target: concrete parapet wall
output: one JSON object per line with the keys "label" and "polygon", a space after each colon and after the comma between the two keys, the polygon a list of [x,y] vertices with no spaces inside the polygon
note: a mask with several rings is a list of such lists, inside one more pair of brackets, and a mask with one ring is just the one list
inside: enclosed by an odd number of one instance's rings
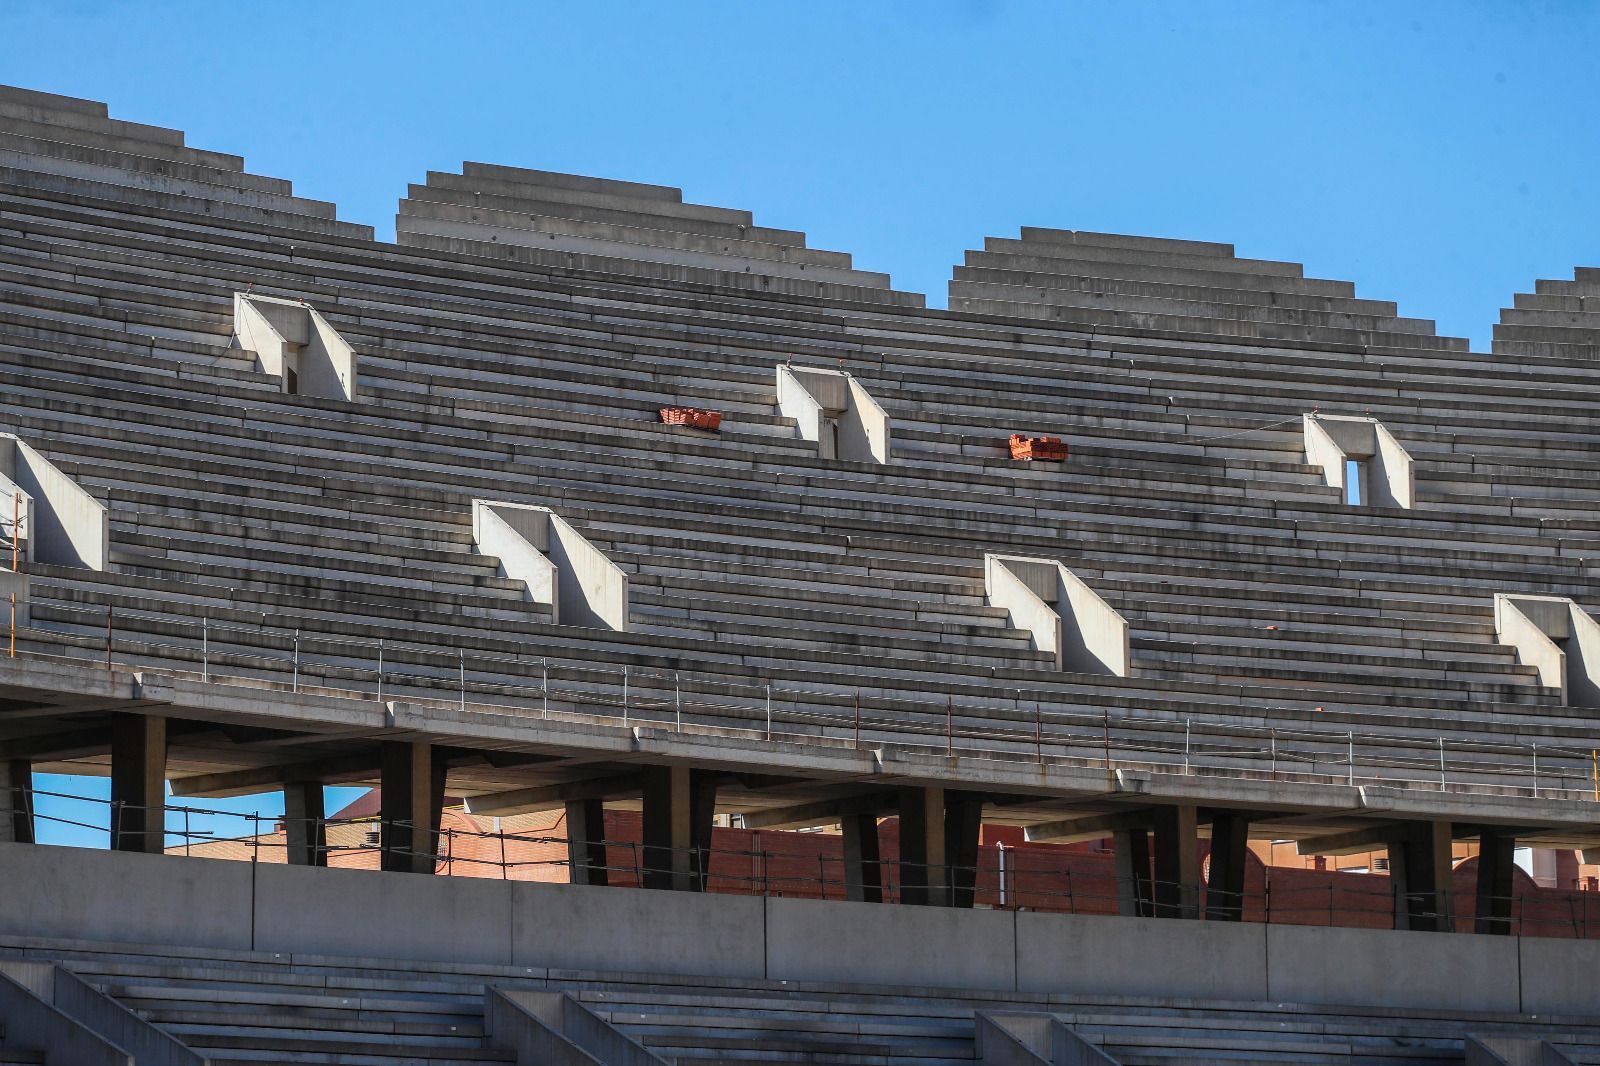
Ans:
{"label": "concrete parapet wall", "polygon": [[0,935],[489,965],[561,970],[654,973],[718,978],[834,982],[1048,994],[1100,994],[1467,1011],[1597,1013],[1589,976],[1600,963],[1600,942],[1280,925],[1244,924],[917,907],[461,879],[0,844]]}
{"label": "concrete parapet wall", "polygon": [[[8,641],[10,629],[13,623],[19,628],[29,626],[29,607],[31,588],[30,577],[26,574],[12,571],[0,566],[0,624],[5,627]],[[15,619],[11,615],[13,601],[15,605]]]}

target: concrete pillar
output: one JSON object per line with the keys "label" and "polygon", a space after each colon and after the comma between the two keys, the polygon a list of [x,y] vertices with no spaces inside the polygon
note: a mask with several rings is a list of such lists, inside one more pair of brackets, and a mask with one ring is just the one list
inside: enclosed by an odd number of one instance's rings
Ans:
{"label": "concrete pillar", "polygon": [[0,843],[35,843],[34,799],[32,791],[32,766],[29,760],[0,761]]}
{"label": "concrete pillar", "polygon": [[1478,858],[1474,931],[1481,934],[1506,935],[1512,933],[1515,835],[1484,828],[1480,835],[1480,852]]}
{"label": "concrete pillar", "polygon": [[1413,822],[1403,826],[1388,849],[1395,896],[1395,927],[1400,930],[1449,931],[1454,929],[1450,885],[1452,862],[1452,825],[1447,822]]}
{"label": "concrete pillar", "polygon": [[977,793],[950,791],[945,796],[945,853],[948,866],[948,879],[950,906],[971,909],[975,902],[982,815],[984,806],[983,797]]}
{"label": "concrete pillar", "polygon": [[432,874],[436,868],[446,768],[436,757],[431,744],[409,742],[382,742],[380,757],[380,865],[383,870]]}
{"label": "concrete pillar", "polygon": [[158,854],[164,851],[165,821],[165,774],[167,750],[167,723],[164,718],[128,713],[112,715],[111,785],[111,849]]}
{"label": "concrete pillar", "polygon": [[842,816],[841,820],[846,898],[851,901],[882,903],[882,879],[877,813],[859,813]]}
{"label": "concrete pillar", "polygon": [[716,785],[714,776],[682,766],[646,767],[641,773],[643,788],[643,887],[686,891],[703,891],[709,872],[710,849]]}
{"label": "concrete pillar", "polygon": [[328,865],[325,805],[323,785],[320,781],[286,783],[283,789],[285,811],[286,857],[288,864],[324,867]]}
{"label": "concrete pillar", "polygon": [[1155,855],[1154,870],[1154,912],[1157,917],[1182,918],[1198,918],[1199,876],[1196,808],[1192,805],[1157,806],[1153,811]]}
{"label": "concrete pillar", "polygon": [[1245,875],[1248,852],[1248,815],[1242,811],[1216,812],[1212,819],[1210,862],[1210,875],[1206,893],[1206,919],[1214,921],[1239,921],[1243,918],[1245,899]]}
{"label": "concrete pillar", "polygon": [[1149,832],[1143,828],[1115,830],[1113,840],[1119,914],[1124,916],[1147,917],[1153,915]]}
{"label": "concrete pillar", "polygon": [[606,886],[608,882],[607,858],[605,845],[604,802],[599,798],[566,801],[565,818],[568,844],[569,874],[571,883],[593,886]]}
{"label": "concrete pillar", "polygon": [[945,791],[942,787],[900,788],[899,811],[901,902],[913,905],[947,905],[949,901],[946,889],[945,818]]}

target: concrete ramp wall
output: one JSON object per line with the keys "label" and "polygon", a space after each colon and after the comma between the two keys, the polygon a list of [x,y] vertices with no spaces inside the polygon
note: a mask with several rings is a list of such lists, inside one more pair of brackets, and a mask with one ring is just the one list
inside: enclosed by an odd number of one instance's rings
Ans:
{"label": "concrete ramp wall", "polygon": [[[106,507],[31,446],[14,434],[0,434],[0,527],[11,537],[21,530],[23,556],[27,561],[104,571],[109,558],[109,515]],[[9,566],[9,549],[0,565]]]}
{"label": "concrete ramp wall", "polygon": [[521,967],[1017,992],[1145,996],[1472,1011],[1597,1013],[1590,976],[1600,967],[1600,942],[934,908],[496,881],[249,863],[0,843],[0,936]]}

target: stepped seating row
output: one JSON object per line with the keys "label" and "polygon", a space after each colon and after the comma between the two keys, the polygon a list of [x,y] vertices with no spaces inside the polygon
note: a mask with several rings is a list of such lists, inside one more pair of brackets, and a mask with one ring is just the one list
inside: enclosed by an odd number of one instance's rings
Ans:
{"label": "stepped seating row", "polygon": [[[132,192],[118,213],[85,209],[37,189],[34,197],[7,194],[4,247],[16,275],[43,254],[59,269],[27,282],[9,273],[3,283],[16,332],[2,335],[19,361],[69,335],[75,351],[84,338],[125,348],[129,364],[160,369],[165,385],[152,392],[147,381],[121,378],[115,400],[97,401],[35,419],[70,466],[77,455],[80,474],[108,497],[135,484],[139,495],[131,513],[113,508],[117,531],[132,538],[114,557],[115,578],[166,579],[171,585],[239,586],[242,601],[273,589],[277,579],[247,575],[239,554],[253,543],[231,533],[189,548],[145,513],[209,522],[214,515],[243,530],[251,522],[244,511],[228,511],[217,488],[159,492],[160,464],[109,466],[107,452],[125,446],[128,388],[148,396],[152,428],[219,451],[237,450],[243,435],[266,441],[274,432],[295,454],[286,479],[313,478],[331,513],[352,512],[346,481],[378,475],[386,492],[409,500],[412,513],[450,512],[462,503],[463,493],[399,493],[391,484],[401,477],[460,481],[461,462],[476,452],[475,470],[489,457],[532,457],[526,442],[538,440],[544,450],[525,473],[562,493],[580,522],[598,537],[615,532],[608,544],[636,577],[635,598],[640,647],[662,647],[647,639],[737,635],[748,643],[781,644],[809,623],[831,638],[808,645],[854,654],[871,645],[857,645],[855,633],[891,620],[912,642],[901,650],[920,656],[946,642],[932,638],[959,635],[962,644],[1005,654],[975,659],[977,664],[1027,664],[1029,653],[975,593],[976,548],[1035,537],[1041,520],[1053,526],[1051,543],[1112,582],[1123,579],[1092,546],[1091,539],[1129,537],[1128,548],[1147,559],[1124,567],[1129,582],[1157,578],[1179,560],[1205,561],[1217,576],[1233,571],[1242,582],[1273,539],[1279,541],[1271,566],[1282,566],[1286,590],[1304,582],[1289,571],[1322,572],[1330,588],[1339,578],[1361,580],[1370,601],[1354,609],[1314,610],[1322,601],[1289,600],[1306,613],[1307,631],[1292,639],[1256,638],[1247,626],[1180,609],[1159,620],[1137,615],[1140,602],[1121,603],[1135,623],[1136,661],[1149,680],[1160,681],[1161,662],[1180,663],[1171,680],[1201,686],[1280,678],[1304,681],[1319,663],[1326,668],[1316,680],[1361,689],[1360,674],[1380,676],[1405,656],[1355,632],[1357,611],[1418,596],[1441,608],[1477,599],[1478,621],[1456,641],[1434,643],[1417,672],[1425,686],[1448,702],[1487,699],[1550,701],[1490,638],[1482,625],[1483,591],[1452,588],[1444,566],[1428,572],[1411,564],[1485,539],[1486,518],[1499,551],[1461,552],[1461,563],[1490,572],[1501,556],[1553,553],[1538,520],[1519,520],[1511,514],[1464,515],[1455,529],[1416,526],[1394,519],[1344,515],[1300,458],[1297,427],[1193,449],[1195,462],[1152,464],[1138,452],[1190,451],[1180,438],[1211,421],[1223,432],[1241,420],[1241,406],[1226,401],[1220,367],[1239,353],[1217,353],[1214,374],[1196,360],[1134,381],[1094,365],[1107,360],[1046,331],[1018,334],[996,355],[996,398],[986,406],[966,400],[968,425],[946,416],[962,407],[957,374],[970,369],[971,353],[991,345],[997,331],[958,316],[923,314],[915,321],[882,306],[803,309],[773,299],[763,302],[735,296],[718,307],[635,277],[626,286],[615,279],[583,296],[564,295],[536,312],[506,290],[523,272],[501,262],[474,265],[474,271],[506,284],[471,290],[416,279],[446,260],[420,252],[361,250],[331,235],[311,235],[290,254],[237,231],[227,219],[188,224],[187,244],[153,242],[160,211],[144,211]],[[261,273],[258,265],[308,298],[328,297],[328,316],[363,346],[363,383],[372,390],[370,404],[347,408],[304,401],[293,406],[270,395],[226,342],[231,326],[225,296],[239,287],[238,281],[218,280],[218,274]],[[787,429],[770,404],[771,368],[784,348],[814,352],[824,346],[876,364],[861,374],[895,411],[905,461],[885,471],[830,467],[816,461],[810,448],[785,436]],[[905,591],[829,590],[834,581],[809,560],[802,566],[776,566],[738,549],[694,561],[705,545],[684,549],[680,558],[663,538],[649,539],[665,520],[677,528],[695,505],[724,511],[722,524],[696,513],[696,531],[706,540],[750,541],[775,536],[762,530],[794,529],[796,514],[809,515],[801,529],[775,537],[801,551],[820,535],[849,535],[866,571],[896,569],[912,575],[956,564],[966,569],[927,609],[908,610],[900,603]],[[303,590],[277,589],[310,601],[332,595],[377,602],[398,589],[461,590],[479,598],[455,601],[514,616],[513,589],[498,585],[480,564],[436,559],[407,566],[405,549],[377,552],[366,563],[357,558],[358,539],[333,544],[324,559],[314,537],[320,521],[312,515],[296,544],[318,548],[315,571]],[[1120,394],[1118,415],[1093,433],[1076,426],[1081,465],[1075,465],[1069,482],[1028,469],[996,486],[997,442],[1008,418],[1042,419],[1045,430],[1072,396],[1084,412]],[[1467,435],[1458,432],[1438,462],[1463,466],[1466,472],[1449,469],[1451,492],[1426,493],[1428,470],[1424,470],[1425,501],[1454,506],[1480,488],[1493,489],[1493,478],[1472,478],[1478,459],[1464,439],[1498,447],[1500,424],[1487,391],[1467,384],[1453,364],[1418,357],[1400,370],[1446,395],[1475,395]],[[660,395],[692,400],[708,399],[729,408],[736,429],[721,441],[690,439],[639,423]],[[606,455],[640,472],[652,461],[661,475],[595,488],[576,468],[594,463],[594,454],[558,459],[561,439],[592,441],[595,427],[611,435]],[[1248,394],[1255,375],[1263,381],[1246,414],[1294,416],[1305,403],[1253,364],[1237,385]],[[311,500],[284,499],[285,478],[260,479],[274,464],[253,456],[237,470],[209,469],[207,479],[231,478],[240,490],[267,491],[275,506],[300,506]],[[1200,508],[1216,534],[1185,530],[1169,518],[1169,546],[1140,544],[1159,509],[1175,505]],[[237,420],[223,432],[217,424],[195,426],[194,379],[178,377],[184,365],[218,368],[204,395],[220,401],[216,416]],[[420,457],[405,456],[404,435],[414,431],[418,415],[439,438],[428,441],[440,462],[424,474]],[[1579,593],[1587,582],[1572,566],[1548,565],[1527,572],[1541,587],[1554,580]],[[604,389],[605,375],[629,364],[650,368],[633,389]],[[754,465],[782,475],[763,485],[759,506],[738,483]],[[1177,383],[1192,393],[1199,418],[1174,413],[1170,397]],[[951,500],[952,490],[989,509],[982,519],[928,499]],[[727,573],[744,566],[766,567],[741,576],[762,579],[742,598]],[[1251,482],[1271,479],[1273,498],[1257,507],[1250,502]],[[583,194],[552,187],[536,194],[573,207]],[[881,557],[865,541],[903,539],[890,556]],[[385,460],[349,464],[349,457],[380,446]],[[1378,583],[1403,566],[1410,580],[1384,590]],[[110,347],[91,363],[97,373],[116,367]],[[905,535],[927,529],[935,515],[941,543]],[[494,370],[488,352],[511,357],[516,371]],[[295,548],[286,544],[281,556],[265,555],[261,570],[270,574],[275,558],[287,562]],[[390,419],[373,412],[409,402],[416,406]],[[795,622],[778,616],[797,604],[812,612]],[[1004,384],[1040,397],[1030,402],[998,390]],[[1059,520],[1087,509],[1096,512],[1074,526]],[[463,361],[464,350],[485,353],[479,368]],[[765,451],[755,464],[747,451],[759,437]],[[947,655],[957,675],[969,664],[961,655]],[[700,323],[705,340],[693,340],[683,326]],[[27,400],[50,411],[46,389]],[[1123,502],[1145,504],[1138,513],[1113,511]],[[1431,416],[1428,424],[1443,435],[1452,424]],[[588,203],[593,211],[622,210],[622,204]],[[218,259],[218,234],[226,232],[228,255]],[[1146,438],[1130,444],[1125,429],[1136,426]],[[531,389],[523,367],[540,371],[536,387]],[[737,226],[747,224],[724,218],[695,221]],[[942,540],[965,542],[953,557]],[[1192,597],[1194,608],[1206,606],[1210,593]],[[1518,488],[1528,480],[1508,475],[1504,483]],[[1021,506],[1007,502],[1024,492],[1031,498]],[[362,506],[371,504],[372,488],[363,487]],[[1348,313],[1382,313],[1386,308],[1365,307]],[[806,480],[791,490],[784,483],[798,475]],[[1371,536],[1381,522],[1387,544]],[[651,549],[626,556],[629,543]],[[1317,544],[1319,518],[1328,545]],[[46,280],[65,286],[54,297]],[[716,596],[714,609],[705,607],[708,591]],[[1552,494],[1577,489],[1557,483]],[[686,473],[697,478],[692,486],[681,484]],[[467,176],[450,192],[463,194]],[[95,465],[115,473],[93,475]],[[1417,453],[1434,459],[1421,442]],[[491,195],[515,196],[503,187]],[[624,431],[634,440],[616,443]]]}
{"label": "stepped seating row", "polygon": [[565,972],[530,977],[526,970],[454,965],[146,949],[130,946],[38,943],[0,945],[0,955],[55,960],[215,1063],[282,1062],[384,1064],[423,1061],[443,1066],[511,1060],[515,1056],[488,1046],[484,1031],[484,991],[489,987],[567,991],[605,1021],[671,1063],[808,1063],[817,1066],[941,1066],[978,1060],[973,1019],[977,1013],[1050,1013],[1125,1066],[1171,1062],[1338,1063],[1368,1066],[1462,1062],[1465,1037],[1546,1038],[1578,1062],[1593,1062],[1600,1045],[1600,1028],[1587,1019],[1433,1011],[1070,995],[1023,995],[702,978]]}
{"label": "stepped seating row", "polygon": [[1503,309],[1493,332],[1492,350],[1497,354],[1522,359],[1542,360],[1552,357],[1593,360],[1600,357],[1600,284],[1596,284],[1593,272],[1580,268],[1575,271],[1574,280],[1538,280],[1533,294],[1515,294],[1512,307]]}

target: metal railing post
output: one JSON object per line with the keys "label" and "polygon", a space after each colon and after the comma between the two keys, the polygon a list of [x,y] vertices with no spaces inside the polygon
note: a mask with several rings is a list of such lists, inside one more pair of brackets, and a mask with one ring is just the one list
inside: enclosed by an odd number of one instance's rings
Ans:
{"label": "metal railing post", "polygon": [[1188,776],[1190,772],[1191,739],[1192,731],[1192,719],[1186,719],[1185,724],[1185,738],[1184,761],[1183,768],[1184,776]]}
{"label": "metal railing post", "polygon": [[209,615],[203,615],[202,626],[202,679],[204,683],[209,683]]}
{"label": "metal railing post", "polygon": [[1269,729],[1271,760],[1271,773],[1274,780],[1276,780],[1277,774],[1277,746],[1275,729]]}
{"label": "metal railing post", "polygon": [[629,669],[627,665],[623,666],[622,711],[622,723],[624,728],[628,727],[629,707]]}
{"label": "metal railing post", "polygon": [[1539,798],[1539,779],[1537,743],[1532,744],[1532,772],[1533,794],[1534,798]]}
{"label": "metal railing post", "polygon": [[1354,783],[1355,769],[1354,754],[1353,731],[1347,734],[1348,746],[1348,784],[1353,787]]}
{"label": "metal railing post", "polygon": [[106,668],[109,673],[112,669],[113,629],[114,607],[108,603],[106,621]]}
{"label": "metal railing post", "polygon": [[1446,759],[1444,739],[1441,735],[1438,739],[1440,778],[1440,792],[1447,791],[1446,764]]}
{"label": "metal railing post", "polygon": [[676,723],[675,727],[677,731],[681,732],[682,728],[681,696],[680,687],[679,674],[675,671],[674,676],[674,703]]}
{"label": "metal railing post", "polygon": [[383,692],[385,657],[385,642],[381,638],[378,643],[377,676],[377,702],[383,703]]}
{"label": "metal railing post", "polygon": [[300,654],[300,642],[301,636],[300,631],[297,627],[294,634],[293,655],[293,668],[292,691],[299,692]]}
{"label": "metal railing post", "polygon": [[460,709],[464,712],[466,705],[466,679],[464,649],[458,649],[458,664],[460,699]]}
{"label": "metal railing post", "polygon": [[548,659],[541,661],[541,685],[542,707],[542,718],[547,720],[549,708],[548,703],[549,692],[548,679]]}
{"label": "metal railing post", "polygon": [[771,687],[769,683],[765,688],[766,716],[766,732],[767,740],[771,741],[773,732],[772,714]]}

